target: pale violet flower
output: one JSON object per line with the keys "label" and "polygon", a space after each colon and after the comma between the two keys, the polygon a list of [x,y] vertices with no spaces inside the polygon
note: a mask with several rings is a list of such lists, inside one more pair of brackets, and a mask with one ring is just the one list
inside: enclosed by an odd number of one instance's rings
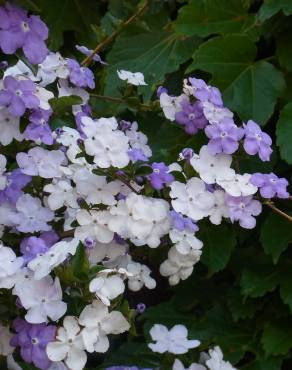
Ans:
{"label": "pale violet flower", "polygon": [[164,93],[161,93],[159,98],[161,107],[165,116],[168,120],[173,121],[175,120],[175,116],[180,110],[181,112],[181,102],[186,100],[187,96],[183,94],[177,97],[168,95],[166,92],[162,92]]}
{"label": "pale violet flower", "polygon": [[[89,261],[92,266],[97,264],[101,262],[106,259],[108,259],[107,263],[112,261],[110,260],[115,260],[117,257],[125,255],[128,249],[128,245],[126,244],[121,244],[117,243],[114,239],[109,243],[101,243],[99,242],[93,243],[93,247],[88,249],[88,257]],[[87,241],[88,243],[88,238],[85,242],[85,245]]]}
{"label": "pale violet flower", "polygon": [[95,294],[97,298],[99,298],[106,306],[110,306],[110,301],[114,299],[124,292],[125,288],[124,282],[122,278],[118,275],[110,275],[109,277],[107,273],[102,272],[97,275],[97,277],[92,280],[89,285],[89,291]]}
{"label": "pale violet flower", "polygon": [[50,91],[38,85],[36,85],[35,94],[37,98],[38,98],[40,102],[39,107],[40,108],[44,110],[48,110],[51,109],[49,102],[53,97],[54,99],[54,94]]}
{"label": "pale violet flower", "polygon": [[112,334],[119,334],[129,330],[130,326],[128,322],[122,314],[118,311],[113,311],[109,312],[108,307],[101,302],[96,300],[94,300],[91,304],[86,306],[81,313],[79,317],[79,324],[84,326],[81,333],[85,349],[90,353],[95,352],[105,353],[109,347],[109,341],[107,335]]}
{"label": "pale violet flower", "polygon": [[20,132],[19,127],[19,118],[20,117],[12,116],[6,108],[2,108],[1,110],[0,108],[0,143],[5,146],[10,144],[13,140],[14,139],[18,141],[22,141],[23,140],[23,136]]}
{"label": "pale violet flower", "polygon": [[64,206],[74,208],[79,208],[77,201],[77,195],[75,190],[68,181],[61,180],[55,183],[45,185],[43,189],[46,192],[50,194],[47,199],[48,204],[51,210],[56,210]]}
{"label": "pale violet flower", "polygon": [[188,367],[184,367],[183,363],[178,359],[175,359],[175,361],[173,365],[172,370],[207,370],[206,367],[200,364],[193,363]]}
{"label": "pale violet flower", "polygon": [[142,85],[147,85],[144,80],[144,75],[140,72],[135,72],[135,73],[128,71],[122,70],[118,70],[117,73],[119,78],[126,81],[130,84],[137,86]]}
{"label": "pale violet flower", "polygon": [[153,352],[163,353],[167,352],[175,354],[183,354],[188,353],[189,349],[198,347],[200,345],[200,341],[196,340],[187,340],[188,332],[187,328],[183,325],[176,325],[169,330],[168,330],[166,326],[159,324],[155,324],[150,330],[151,339],[157,343],[149,343],[148,346]]}
{"label": "pale violet flower", "polygon": [[28,78],[33,81],[39,81],[39,78],[33,74],[32,70],[22,61],[20,59],[15,65],[6,69],[4,73],[3,78],[7,76],[17,77],[18,76],[22,76],[26,78]]}
{"label": "pale violet flower", "polygon": [[197,238],[196,237],[192,231],[185,230],[181,231],[180,231],[176,229],[172,229],[169,233],[169,236],[171,240],[174,244],[176,248],[180,253],[185,255],[191,252],[191,250],[199,250],[203,247],[203,243]]}
{"label": "pale violet flower", "polygon": [[217,183],[230,195],[235,197],[252,195],[256,193],[258,189],[258,187],[252,184],[250,180],[251,180],[251,175],[246,173],[242,175],[233,173],[233,176],[226,178],[223,175],[222,177],[217,179]]}
{"label": "pale violet flower", "polygon": [[206,362],[206,366],[207,365],[209,370],[237,370],[229,363],[231,362],[225,361],[223,359],[223,354],[221,350],[221,349],[217,346],[212,349],[209,350],[209,354],[208,359]]}
{"label": "pale violet flower", "polygon": [[224,107],[219,107],[211,102],[205,101],[203,103],[202,101],[203,111],[206,118],[209,122],[210,124],[219,123],[225,118],[233,118],[233,113],[228,109]]}
{"label": "pale violet flower", "polygon": [[63,321],[63,327],[60,327],[58,330],[55,342],[51,342],[47,345],[46,350],[49,359],[54,362],[64,361],[68,368],[72,370],[82,370],[86,364],[87,358],[86,352],[84,350],[84,346],[81,334],[80,335],[81,329],[76,318],[72,316],[66,316]]}
{"label": "pale violet flower", "polygon": [[38,71],[37,76],[40,81],[41,79],[40,85],[44,87],[53,82],[58,78],[65,79],[69,76],[69,71],[66,60],[61,56],[59,52],[53,53],[52,52],[47,55],[45,59],[42,63],[38,65]]}
{"label": "pale violet flower", "polygon": [[229,218],[230,215],[228,206],[227,206],[225,198],[225,192],[221,190],[215,190],[213,193],[215,201],[214,205],[210,211],[209,219],[211,223],[217,225],[221,224],[222,220],[222,218]]}
{"label": "pale violet flower", "polygon": [[[21,268],[23,264],[23,258],[21,257],[17,257],[13,250],[11,248],[7,247],[2,244],[0,244],[0,288],[10,288],[14,285],[10,286],[10,280]],[[7,279],[9,279],[8,283]]]}

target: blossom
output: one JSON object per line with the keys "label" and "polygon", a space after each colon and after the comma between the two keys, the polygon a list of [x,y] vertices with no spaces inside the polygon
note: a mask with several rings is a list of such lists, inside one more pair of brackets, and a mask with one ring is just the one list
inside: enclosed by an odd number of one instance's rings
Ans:
{"label": "blossom", "polygon": [[82,337],[80,333],[81,329],[76,318],[72,316],[66,316],[63,321],[63,326],[58,329],[56,337],[56,341],[52,341],[48,344],[46,349],[48,357],[50,360],[55,362],[64,360],[65,364],[72,370],[82,370],[86,364],[87,358],[83,343]]}
{"label": "blossom", "polygon": [[107,273],[100,272],[97,277],[92,280],[89,285],[89,292],[95,293],[96,297],[100,299],[106,306],[109,306],[111,300],[117,297],[124,292],[125,286],[122,278],[118,275],[112,275],[108,276]]}
{"label": "blossom", "polygon": [[206,366],[207,365],[209,370],[237,370],[229,363],[231,362],[225,361],[223,359],[223,354],[221,350],[217,345],[214,349],[210,349],[208,358],[206,362]]}
{"label": "blossom", "polygon": [[190,103],[188,99],[184,99],[186,100],[181,101],[180,105],[182,110],[175,114],[175,119],[179,124],[183,125],[186,132],[192,135],[196,133],[200,129],[205,128],[207,121],[203,113],[202,106],[200,102]]}
{"label": "blossom", "polygon": [[181,109],[181,103],[187,98],[185,94],[183,94],[177,97],[168,95],[166,92],[162,92],[159,97],[160,105],[166,118],[170,120],[170,121],[174,121],[175,119],[176,113],[177,113],[182,110]]}
{"label": "blossom", "polygon": [[27,78],[35,82],[40,80],[39,79],[37,76],[36,77],[32,71],[23,61],[19,60],[18,61],[14,66],[13,66],[6,69],[4,73],[3,77],[10,76],[15,77],[19,77],[19,76]]}
{"label": "blossom", "polygon": [[67,64],[69,71],[69,79],[71,83],[78,87],[88,87],[92,89],[95,87],[94,79],[94,75],[92,71],[89,68],[85,67],[81,67],[77,61],[72,59],[67,59]]}
{"label": "blossom", "polygon": [[13,140],[14,139],[18,141],[22,141],[23,140],[23,136],[20,132],[19,127],[19,117],[14,116],[9,113],[9,112],[6,108],[2,108],[1,110],[0,108],[0,143],[5,146],[10,144]]}
{"label": "blossom", "polygon": [[240,226],[244,228],[251,229],[256,226],[256,219],[252,216],[257,216],[261,213],[262,209],[262,204],[258,201],[253,199],[252,196],[244,196],[234,197],[227,195],[226,198],[226,203],[229,209],[230,214],[230,218],[232,222],[239,221]]}
{"label": "blossom", "polygon": [[27,17],[27,12],[13,5],[7,4],[5,8],[4,7],[0,8],[0,16],[1,20],[0,27],[0,47],[5,54],[14,54],[18,48],[22,48],[25,55],[28,59],[30,63],[35,64],[42,62],[48,51],[44,41],[48,38],[48,30],[44,22],[37,16],[32,15]]}
{"label": "blossom", "polygon": [[131,261],[126,265],[126,269],[131,275],[128,276],[128,287],[130,290],[135,292],[140,290],[144,286],[149,289],[154,289],[156,286],[156,281],[150,276],[151,272],[151,270],[146,265],[138,263],[138,262]]}
{"label": "blossom", "polygon": [[40,85],[44,87],[54,82],[58,78],[65,79],[69,76],[69,71],[66,60],[57,52],[55,53],[50,52],[46,57],[41,64],[38,65],[38,70],[37,77],[41,80]]}
{"label": "blossom", "polygon": [[[76,49],[87,56],[91,55],[93,52],[93,50],[91,50],[84,46],[76,45]],[[93,56],[92,60],[93,60],[100,63],[101,64],[107,64],[106,62],[102,61],[100,56],[99,55],[95,53]]]}
{"label": "blossom", "polygon": [[225,192],[221,190],[215,190],[213,193],[215,201],[215,202],[210,212],[209,218],[211,223],[217,225],[221,224],[222,220],[222,218],[229,218],[229,209],[226,204],[225,197]]}
{"label": "blossom", "polygon": [[287,191],[288,181],[284,178],[278,178],[274,173],[266,174],[256,173],[251,176],[250,181],[253,185],[259,188],[260,193],[262,197],[270,199],[271,198],[276,197],[284,199],[289,197],[289,193]]}
{"label": "blossom", "polygon": [[221,174],[219,179],[217,179],[217,184],[221,186],[228,194],[234,196],[234,197],[241,196],[247,196],[252,195],[256,193],[258,189],[257,186],[253,185],[251,182],[251,175],[246,173],[242,175],[233,173],[233,175],[225,178],[224,178]]}
{"label": "blossom", "polygon": [[54,281],[51,276],[47,276],[39,280],[31,280],[22,285],[21,289],[15,291],[20,299],[22,306],[28,311],[25,317],[27,322],[36,324],[46,322],[49,317],[52,321],[56,321],[64,315],[67,309],[67,304],[62,301],[62,290],[59,279],[56,277]]}
{"label": "blossom", "polygon": [[14,328],[17,334],[13,337],[11,341],[11,345],[15,347],[20,347],[20,353],[25,362],[32,363],[37,367],[44,370],[48,369],[51,363],[46,353],[46,347],[48,343],[54,340],[56,331],[56,327],[52,325],[38,324],[30,324],[20,318],[16,318],[13,323]]}
{"label": "blossom", "polygon": [[202,103],[203,109],[204,114],[206,119],[208,120],[210,124],[214,124],[219,123],[225,119],[232,119],[233,117],[233,113],[228,109],[224,107],[219,107],[207,101],[206,101]]}
{"label": "blossom", "polygon": [[210,152],[213,155],[220,153],[231,154],[237,150],[239,146],[239,140],[244,136],[244,132],[242,128],[237,127],[232,119],[224,118],[220,123],[216,123],[209,125],[205,128],[205,132],[207,136],[210,140],[207,145]]}
{"label": "blossom", "polygon": [[61,180],[53,184],[48,184],[43,187],[44,191],[51,194],[47,197],[48,204],[51,210],[56,210],[64,206],[75,208],[78,208],[77,199],[77,195],[76,193],[68,181]]}
{"label": "blossom", "polygon": [[272,140],[269,135],[262,131],[258,124],[251,120],[250,120],[244,125],[244,130],[245,136],[243,145],[246,152],[251,155],[258,153],[261,160],[264,161],[270,161],[270,156],[272,152],[271,146],[272,144]]}
{"label": "blossom", "polygon": [[155,162],[151,165],[153,171],[151,174],[147,176],[147,178],[150,182],[152,187],[157,190],[161,190],[165,185],[169,185],[170,183],[174,181],[174,176],[169,173],[169,168],[162,162],[159,163]]}
{"label": "blossom", "polygon": [[176,248],[180,253],[185,255],[186,254],[190,253],[191,250],[199,250],[202,248],[203,244],[199,239],[198,240],[194,234],[193,236],[193,232],[187,231],[179,231],[175,229],[171,229],[169,233],[169,236],[171,240],[174,244]]}
{"label": "blossom", "polygon": [[5,156],[1,154],[0,155],[0,190],[2,190],[6,187],[7,181],[7,179],[5,175],[7,161]]}
{"label": "blossom", "polygon": [[26,238],[25,238],[21,241],[20,246],[20,250],[23,255],[24,262],[27,263],[33,259],[39,254],[42,254],[48,251],[49,247],[46,243],[41,237],[31,236]]}
{"label": "blossom", "polygon": [[45,144],[49,145],[53,145],[53,138],[51,130],[48,121],[52,112],[49,110],[38,109],[29,116],[30,124],[28,124],[24,132],[24,136],[28,139],[33,141],[38,142],[39,140]]}
{"label": "blossom", "polygon": [[230,168],[232,160],[232,156],[225,154],[220,154],[212,155],[209,151],[207,146],[202,146],[200,150],[199,155],[196,154],[191,158],[190,163],[194,170],[198,172],[202,180],[208,184],[212,184],[216,182],[218,178],[223,178],[224,180],[228,179],[233,176],[234,170]]}
{"label": "blossom", "polygon": [[193,220],[187,217],[182,216],[181,214],[176,212],[173,209],[171,212],[170,210],[170,215],[173,227],[178,230],[181,231],[185,230],[195,232],[199,230],[198,226],[197,226]]}
{"label": "blossom", "polygon": [[175,211],[187,216],[195,220],[199,220],[203,218],[208,216],[215,202],[214,197],[212,193],[207,191],[205,185],[203,181],[195,177],[193,177],[184,184],[177,181],[173,182],[170,186],[171,190],[170,192],[170,196],[172,199],[171,204]]}
{"label": "blossom", "polygon": [[17,257],[13,250],[11,248],[7,247],[2,244],[0,244],[0,287],[5,287],[6,285],[6,279],[13,276],[20,269],[23,264],[23,258],[21,257]]}
{"label": "blossom", "polygon": [[81,333],[85,349],[89,352],[99,352],[103,353],[107,351],[109,347],[109,341],[107,335],[110,334],[119,334],[129,330],[130,324],[119,311],[113,311],[109,312],[108,307],[101,302],[96,300],[94,300],[91,304],[86,306],[81,313],[79,317],[79,324],[84,326]]}
{"label": "blossom", "polygon": [[0,323],[0,355],[3,356],[7,356],[13,352],[14,348],[10,345],[10,341],[12,337],[12,333],[10,331],[8,327],[4,326]]}
{"label": "blossom", "polygon": [[130,84],[137,86],[142,85],[147,85],[144,80],[144,75],[140,72],[133,73],[133,72],[123,70],[117,71],[118,76],[121,80],[125,80]]}
{"label": "blossom", "polygon": [[188,333],[187,328],[183,325],[176,325],[169,330],[163,325],[159,324],[155,324],[150,330],[150,337],[157,343],[151,343],[147,346],[154,352],[162,353],[169,352],[175,354],[182,354],[187,353],[189,349],[198,347],[200,345],[200,341],[196,340],[187,340]]}
{"label": "blossom", "polygon": [[11,115],[18,117],[22,116],[25,112],[26,109],[35,109],[39,107],[40,102],[37,96],[35,95],[36,87],[34,83],[31,80],[27,79],[18,80],[11,76],[8,76],[4,78],[3,86],[4,84],[4,89],[0,91],[0,106],[6,107]]}
{"label": "blossom", "polygon": [[7,175],[7,183],[5,189],[3,189],[0,193],[0,203],[9,203],[15,205],[20,196],[23,194],[22,189],[31,181],[31,177],[22,173],[20,169],[16,169]]}
{"label": "blossom", "polygon": [[207,370],[206,367],[200,364],[198,364],[194,363],[189,366],[191,367],[185,368],[183,364],[179,359],[175,359],[175,361],[173,365],[172,370]]}
{"label": "blossom", "polygon": [[218,88],[211,86],[206,84],[204,80],[195,78],[191,76],[188,80],[191,84],[191,89],[194,96],[199,100],[203,102],[208,101],[214,104],[214,105],[221,106],[223,105],[221,94]]}

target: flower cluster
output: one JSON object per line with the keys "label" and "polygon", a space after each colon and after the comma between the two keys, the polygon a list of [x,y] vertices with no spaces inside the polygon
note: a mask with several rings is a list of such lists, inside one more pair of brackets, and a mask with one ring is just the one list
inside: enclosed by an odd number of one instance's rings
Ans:
{"label": "flower cluster", "polygon": [[[140,251],[161,248],[165,258],[157,269],[173,286],[190,276],[203,251],[203,243],[198,235],[201,220],[206,219],[215,227],[223,222],[239,222],[241,227],[249,229],[254,227],[262,208],[261,199],[290,197],[287,191],[288,181],[273,174],[251,174],[239,172],[232,154],[241,149],[250,155],[258,155],[262,161],[268,161],[272,151],[270,137],[252,120],[239,126],[230,110],[224,106],[219,90],[196,78],[190,78],[184,82],[183,93],[178,97],[169,95],[163,87],[158,92],[161,107],[167,119],[175,121],[192,135],[203,129],[206,135],[206,142],[196,154],[191,148],[185,148],[179,155],[179,163],[151,162],[152,152],[146,136],[140,131],[137,121],[130,122],[118,117],[97,117],[90,107],[90,95],[86,89],[95,89],[94,73],[77,61],[49,51],[45,44],[48,34],[47,26],[37,17],[30,15],[16,6],[8,4],[0,9],[0,48],[4,54],[13,54],[21,47],[27,63],[20,61],[4,70],[0,85],[0,144],[9,148],[7,156],[0,154],[0,231],[3,241],[0,245],[0,287],[14,305],[8,326],[0,325],[0,354],[8,357],[8,363],[14,364],[13,350],[25,361],[41,369],[63,369],[82,370],[87,364],[87,353],[104,353],[109,349],[112,336],[128,331],[133,323],[135,310],[125,310],[125,292],[136,292],[145,289],[155,289],[157,282]],[[187,340],[187,329],[179,324],[170,330],[157,323],[149,332],[154,342],[148,345],[151,350],[161,354],[168,352],[178,355],[200,346],[199,340]],[[224,360],[220,348],[216,347],[201,355],[200,363],[191,364],[189,369],[232,370],[232,365]],[[122,81],[137,86],[146,84],[142,72],[116,71]],[[56,129],[57,105],[68,104],[68,97],[72,97],[73,104]],[[180,359],[175,359],[173,370],[186,369]],[[78,46],[80,52],[91,55],[91,50]],[[103,65],[107,65],[96,55],[94,60]],[[192,176],[184,169],[191,166]],[[35,64],[33,71],[28,64]],[[120,366],[110,369],[124,369]]]}

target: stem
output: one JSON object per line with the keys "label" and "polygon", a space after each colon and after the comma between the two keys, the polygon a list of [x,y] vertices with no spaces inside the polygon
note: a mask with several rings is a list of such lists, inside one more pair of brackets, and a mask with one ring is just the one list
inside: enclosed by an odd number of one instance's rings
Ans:
{"label": "stem", "polygon": [[62,238],[73,237],[74,235],[74,229],[72,229],[62,232],[60,232],[58,233],[61,239]]}
{"label": "stem", "polygon": [[117,176],[115,177],[119,180],[129,188],[135,193],[139,195],[139,192],[135,189],[133,188],[131,184],[129,184],[127,180],[126,180],[121,177]]}
{"label": "stem", "polygon": [[125,103],[125,101],[124,100],[120,98],[107,96],[96,94],[91,93],[90,96],[95,97],[102,100],[106,100],[118,103]]}
{"label": "stem", "polygon": [[289,221],[292,222],[292,217],[276,207],[272,202],[268,201],[267,201],[265,202],[264,203],[264,204],[271,208],[273,210],[280,215],[285,218]]}
{"label": "stem", "polygon": [[142,7],[134,14],[132,16],[122,23],[118,30],[114,31],[112,34],[107,37],[99,44],[96,47],[89,56],[86,57],[81,63],[82,66],[88,66],[92,60],[94,56],[95,55],[102,50],[102,49],[113,41],[121,31],[124,27],[126,27],[145,11],[144,10],[148,7],[148,0],[146,0]]}

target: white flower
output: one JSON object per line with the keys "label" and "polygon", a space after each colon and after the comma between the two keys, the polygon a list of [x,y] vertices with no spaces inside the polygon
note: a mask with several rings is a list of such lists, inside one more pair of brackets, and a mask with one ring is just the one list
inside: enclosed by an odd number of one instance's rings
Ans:
{"label": "white flower", "polygon": [[229,209],[225,202],[225,192],[221,190],[215,190],[213,193],[215,201],[215,202],[211,210],[210,209],[210,214],[209,218],[212,224],[218,225],[221,224],[223,216],[225,218],[229,218]]}
{"label": "white flower", "polygon": [[223,360],[223,354],[221,350],[217,345],[214,349],[210,349],[209,352],[209,358],[206,362],[206,364],[210,370],[237,370],[228,362]]}
{"label": "white flower", "polygon": [[193,267],[200,259],[201,254],[201,250],[192,250],[187,254],[183,254],[179,253],[175,246],[170,248],[168,255],[168,259],[163,262],[160,266],[160,274],[163,276],[168,277],[170,285],[174,285],[178,284],[180,280],[185,280],[191,275],[193,271]]}
{"label": "white flower", "polygon": [[181,111],[181,107],[180,103],[184,100],[189,98],[184,94],[181,95],[176,97],[170,96],[167,93],[163,92],[160,96],[160,105],[164,113],[165,117],[171,121],[175,121],[175,114],[180,111]]}
{"label": "white flower", "polygon": [[[58,87],[59,97],[68,96],[79,96],[82,100],[82,105],[87,103],[90,97],[88,92],[84,89],[77,87],[70,87],[68,82],[67,79],[59,79],[58,83]],[[72,109],[73,114],[75,114],[81,111],[82,111],[81,105],[74,105],[73,104]]]}
{"label": "white flower", "polygon": [[203,243],[198,239],[196,237],[193,232],[185,230],[184,231],[180,231],[175,229],[171,229],[169,233],[169,236],[171,240],[175,245],[176,249],[182,254],[186,254],[190,253],[191,250],[199,250],[203,247]]}
{"label": "white flower", "polygon": [[56,337],[57,341],[49,343],[46,348],[47,354],[50,360],[55,362],[64,360],[69,369],[74,370],[82,370],[86,364],[87,358],[86,352],[84,351],[84,347],[82,337],[80,334],[80,328],[77,319],[72,316],[66,316],[63,322],[63,327],[59,328]]}
{"label": "white flower", "polygon": [[98,243],[100,242],[95,243],[94,247],[89,249],[88,252],[88,257],[89,261],[92,266],[97,264],[107,258],[109,262],[116,259],[117,257],[125,255],[126,252],[128,248],[129,247],[125,244],[120,244],[116,242],[114,240],[109,243]]}
{"label": "white flower", "polygon": [[198,178],[193,177],[185,184],[181,183],[177,181],[173,182],[170,186],[171,190],[170,192],[170,196],[172,199],[171,203],[175,211],[183,214],[191,218],[196,221],[208,216],[215,202],[213,193],[207,191],[204,182]]}
{"label": "white flower", "polygon": [[117,202],[114,196],[119,193],[120,189],[119,183],[113,181],[108,183],[105,176],[99,176],[89,172],[89,171],[84,168],[82,168],[73,175],[73,180],[76,184],[76,188],[78,193],[85,197],[86,203],[97,204],[113,205]]}
{"label": "white flower", "polygon": [[38,256],[32,260],[28,263],[28,267],[34,272],[34,278],[38,280],[48,275],[53,269],[59,265],[64,262],[69,255],[75,255],[77,247],[79,243],[79,239],[73,239],[70,241],[63,240],[55,244],[44,254]]}
{"label": "white flower", "polygon": [[[27,283],[26,282],[29,280],[33,279],[33,275],[32,271],[25,267],[22,267],[17,270],[14,274],[10,275],[5,278],[0,279],[0,288],[10,289],[14,287],[12,294],[17,295],[17,291],[22,288],[22,285]],[[23,257],[19,257],[17,258],[21,258]]]}
{"label": "white flower", "polygon": [[107,273],[102,272],[97,275],[97,277],[92,280],[89,285],[89,292],[95,293],[96,297],[100,299],[105,305],[110,306],[110,300],[114,299],[124,292],[125,286],[122,278],[118,275],[110,275],[109,277]]}
{"label": "white flower", "polygon": [[64,315],[67,309],[67,304],[62,301],[62,289],[58,277],[54,281],[51,276],[47,276],[39,280],[30,280],[25,284],[22,285],[21,289],[17,289],[17,293],[23,307],[28,311],[25,317],[26,321],[34,324],[47,322],[49,317],[52,321],[56,321]]}
{"label": "white flower", "polygon": [[233,118],[233,113],[228,109],[224,107],[219,107],[211,103],[211,102],[206,101],[202,103],[204,115],[209,122],[210,124],[219,123],[225,118]]}
{"label": "white flower", "polygon": [[156,281],[150,276],[151,272],[151,270],[146,265],[138,263],[138,262],[131,261],[127,264],[126,269],[126,270],[133,275],[128,277],[128,288],[132,291],[139,291],[144,286],[149,289],[154,289],[156,286]]}
{"label": "white flower", "polygon": [[54,184],[48,184],[44,186],[43,190],[50,194],[47,199],[48,204],[51,210],[56,210],[64,206],[74,208],[78,208],[76,191],[72,187],[68,181],[61,180]]}
{"label": "white flower", "polygon": [[198,347],[200,345],[200,341],[196,340],[187,340],[188,332],[187,328],[183,325],[176,325],[169,330],[163,325],[159,324],[155,324],[150,330],[151,339],[157,342],[148,344],[148,347],[154,352],[162,353],[169,352],[175,354],[183,354],[187,353],[189,349]]}
{"label": "white flower", "polygon": [[183,364],[179,359],[175,359],[175,361],[173,365],[172,370],[207,370],[205,366],[198,364],[194,363],[189,366],[191,367],[185,368]]}
{"label": "white flower", "polygon": [[33,81],[38,81],[39,79],[38,77],[34,75],[32,71],[25,63],[20,60],[15,64],[15,65],[6,69],[4,73],[3,78],[4,78],[7,76],[17,77],[20,76],[27,78],[28,78]]}
{"label": "white flower", "polygon": [[7,179],[5,175],[7,161],[5,156],[1,154],[0,155],[0,190],[2,190],[6,187],[7,181]]}
{"label": "white flower", "polygon": [[119,334],[127,331],[130,327],[129,323],[119,311],[111,311],[109,314],[108,307],[101,302],[94,300],[91,305],[88,305],[84,308],[79,317],[79,324],[85,327],[81,333],[83,340],[84,346],[87,351],[91,353],[95,351],[103,353],[107,351],[109,347],[109,341],[107,335],[110,334]]}
{"label": "white flower", "polygon": [[44,110],[49,110],[51,107],[49,103],[49,100],[53,98],[54,98],[54,94],[50,91],[40,86],[36,85],[35,93],[34,93],[38,98],[40,102],[39,107]]}
{"label": "white flower", "polygon": [[66,79],[69,75],[69,71],[66,60],[58,53],[52,53],[52,52],[47,55],[45,59],[42,63],[38,65],[38,70],[37,77],[41,80],[40,85],[44,87],[53,82],[58,78]]}
{"label": "white flower", "polygon": [[195,154],[191,159],[190,162],[195,171],[198,172],[202,180],[208,184],[214,184],[218,178],[222,178],[226,179],[230,178],[235,174],[234,170],[230,168],[232,160],[232,156],[225,154],[218,154],[214,156],[210,154],[207,146],[202,146],[198,155]]}
{"label": "white flower", "polygon": [[80,226],[75,229],[75,237],[83,241],[87,238],[92,238],[90,239],[96,240],[102,243],[108,243],[112,241],[114,234],[108,227],[109,222],[111,217],[108,211],[98,211],[92,210],[88,211],[84,209],[81,210],[76,213],[76,218]]}
{"label": "white flower", "polygon": [[14,351],[14,347],[10,346],[10,340],[11,340],[13,336],[9,329],[10,328],[3,326],[0,322],[0,355],[3,356],[7,356],[13,352]]}
{"label": "white flower", "polygon": [[123,132],[117,129],[117,122],[114,117],[108,118],[102,118],[94,122],[90,117],[83,117],[81,120],[84,125],[83,130],[87,137],[84,141],[85,150],[87,154],[94,156],[94,161],[99,167],[104,168],[114,167],[121,168],[125,167],[129,162],[128,150],[130,149],[129,144],[129,139]]}
{"label": "white flower", "polygon": [[250,182],[251,175],[246,173],[242,175],[233,173],[235,174],[231,177],[227,178],[222,177],[222,178],[217,179],[217,183],[230,195],[235,197],[242,196],[247,196],[255,194],[257,192],[258,188],[252,184]]}
{"label": "white flower", "polygon": [[129,139],[129,143],[132,149],[139,149],[143,152],[146,157],[151,157],[152,153],[151,149],[148,144],[147,146],[148,140],[148,139],[146,135],[140,131],[138,131],[138,123],[136,122],[132,122],[131,126],[125,133],[126,135]]}
{"label": "white flower", "polygon": [[125,80],[130,84],[137,86],[142,85],[147,85],[144,80],[144,75],[140,72],[133,73],[133,72],[122,70],[116,72],[121,80]]}
{"label": "white flower", "polygon": [[10,286],[10,279],[7,283],[7,278],[11,278],[18,272],[23,264],[23,258],[21,257],[17,257],[13,250],[11,248],[7,247],[6,247],[2,244],[0,244],[0,288],[10,288],[14,285]]}
{"label": "white flower", "polygon": [[0,143],[5,146],[8,145],[15,139],[18,141],[22,141],[23,140],[23,136],[20,132],[19,127],[19,121],[20,121],[19,117],[12,116],[8,111],[7,109],[3,108],[4,109],[0,109]]}

